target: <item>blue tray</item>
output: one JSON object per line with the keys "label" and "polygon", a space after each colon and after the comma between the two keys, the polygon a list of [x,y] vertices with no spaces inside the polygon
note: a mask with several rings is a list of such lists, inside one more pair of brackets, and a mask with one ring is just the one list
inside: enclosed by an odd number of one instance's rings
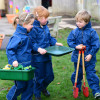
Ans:
{"label": "blue tray", "polygon": [[51,46],[47,48],[44,49],[47,50],[47,54],[49,54],[53,56],[60,56],[71,53],[74,49],[69,47],[61,46]]}

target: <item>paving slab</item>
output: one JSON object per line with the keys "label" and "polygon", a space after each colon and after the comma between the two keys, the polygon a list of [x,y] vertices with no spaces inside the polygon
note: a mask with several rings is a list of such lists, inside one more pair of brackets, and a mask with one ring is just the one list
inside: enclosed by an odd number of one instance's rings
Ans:
{"label": "paving slab", "polygon": [[13,34],[15,30],[12,25],[13,24],[9,24],[7,18],[5,17],[1,19],[0,20],[0,34],[5,34],[5,37],[2,43],[1,49],[6,49],[6,47],[10,38]]}
{"label": "paving slab", "polygon": [[6,47],[9,41],[10,37],[11,36],[6,36],[2,42],[1,50],[6,49]]}
{"label": "paving slab", "polygon": [[12,25],[13,24],[9,24],[7,18],[6,17],[1,19],[0,20],[0,34],[11,35],[9,36],[13,35],[13,34],[15,30]]}

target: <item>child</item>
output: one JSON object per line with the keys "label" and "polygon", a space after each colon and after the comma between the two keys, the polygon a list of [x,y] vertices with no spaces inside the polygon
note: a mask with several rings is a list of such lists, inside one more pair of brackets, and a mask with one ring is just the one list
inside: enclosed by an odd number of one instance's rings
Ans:
{"label": "child", "polygon": [[[82,45],[86,46],[86,49],[84,53],[85,53],[85,65],[86,75],[89,86],[92,90],[93,96],[95,96],[96,100],[98,98],[100,98],[100,92],[99,83],[99,79],[97,75],[95,74],[96,72],[95,68],[96,58],[96,54],[99,49],[99,37],[95,30],[91,27],[91,21],[90,23],[91,15],[85,10],[81,10],[83,11],[80,11],[76,14],[75,19],[76,17],[76,22],[77,28],[71,31],[67,39],[67,42],[70,47],[75,48],[75,49],[72,54],[71,60],[72,60],[73,63],[74,61],[75,73],[74,71],[71,77],[71,80],[73,84],[74,85],[76,73],[76,69],[77,65],[78,54],[79,50],[83,49],[82,48]],[[83,75],[82,70],[82,59],[81,59],[79,68],[78,77],[77,86],[79,89],[80,92],[81,90],[81,86],[82,82],[81,82],[83,77],[81,76]]]}
{"label": "child", "polygon": [[[8,58],[8,62],[9,64],[15,66],[13,67],[17,67],[19,63],[20,64],[23,65],[25,67],[31,65],[31,58],[32,54],[31,56],[32,46],[31,41],[29,36],[28,35],[28,31],[29,33],[32,27],[33,27],[32,25],[34,20],[33,18],[33,14],[23,13],[19,16],[19,24],[18,24],[15,32],[11,38],[6,48],[6,53]],[[33,80],[28,80],[30,81],[15,81],[15,85],[11,88],[6,97],[7,97],[7,100],[17,100],[17,95],[18,97],[21,93],[21,100],[32,100],[33,90]]]}
{"label": "child", "polygon": [[47,47],[57,45],[62,46],[62,44],[61,43],[57,43],[57,40],[55,38],[51,37],[49,29],[47,25],[48,25],[48,22],[47,22],[49,14],[48,10],[42,6],[39,6],[34,9],[34,14],[35,20],[33,24],[34,27],[33,28],[31,34],[33,42],[33,55],[32,60],[33,60],[32,64],[35,68],[36,67],[35,73],[34,84],[34,90],[35,100],[41,100],[41,91],[46,97],[50,96],[50,94],[47,90],[47,86],[53,81],[54,77],[53,71],[52,67],[51,56],[46,54],[47,51],[44,49]]}

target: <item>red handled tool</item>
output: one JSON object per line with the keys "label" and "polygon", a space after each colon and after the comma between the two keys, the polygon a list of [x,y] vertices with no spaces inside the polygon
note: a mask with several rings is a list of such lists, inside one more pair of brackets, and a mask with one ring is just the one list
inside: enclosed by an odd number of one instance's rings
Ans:
{"label": "red handled tool", "polygon": [[87,86],[86,88],[85,79],[85,69],[84,56],[84,51],[86,50],[86,46],[82,46],[82,49],[80,50],[79,51],[78,59],[77,66],[76,74],[75,81],[73,88],[73,95],[75,99],[76,97],[77,99],[78,95],[79,88],[75,87],[77,86],[77,81],[79,68],[80,59],[81,53],[82,51],[82,61],[83,75],[83,86],[82,87],[84,96],[87,97],[89,96],[89,91]]}
{"label": "red handled tool", "polygon": [[82,50],[82,63],[83,67],[82,65],[83,71],[83,86],[82,87],[84,96],[87,97],[89,96],[89,91],[87,86],[86,88],[85,79],[85,70],[84,57],[84,52],[86,48],[85,46],[85,49]]}

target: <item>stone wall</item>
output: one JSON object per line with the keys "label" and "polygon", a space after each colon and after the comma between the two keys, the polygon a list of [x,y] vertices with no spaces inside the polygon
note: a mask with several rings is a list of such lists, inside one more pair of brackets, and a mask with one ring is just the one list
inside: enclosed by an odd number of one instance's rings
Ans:
{"label": "stone wall", "polygon": [[91,1],[87,0],[86,5],[86,9],[91,13],[92,17],[97,19],[100,20],[100,6],[100,0],[98,0],[99,1],[98,3],[97,1],[97,0],[90,0]]}
{"label": "stone wall", "polygon": [[77,10],[76,5],[76,0],[58,0],[60,1],[56,0],[53,0],[52,3],[52,12],[53,14],[62,15],[75,15]]}
{"label": "stone wall", "polygon": [[100,0],[77,0],[77,12],[82,9],[85,9],[91,13],[92,17],[92,18],[100,20]]}
{"label": "stone wall", "polygon": [[[15,11],[15,7],[18,6],[20,8],[19,13],[19,15],[22,11],[23,13],[23,9],[25,5],[30,5],[32,11],[34,8],[35,7],[41,5],[41,0],[12,0],[13,2],[13,8],[10,8],[10,11],[8,6],[8,13],[15,13],[13,14],[17,13]],[[9,3],[9,2],[8,1],[8,3]]]}
{"label": "stone wall", "polygon": [[[75,16],[76,13],[80,10],[84,8],[85,9],[86,9],[91,13],[92,17],[100,20],[100,0],[52,0],[52,7],[51,5],[52,12],[50,12],[54,15],[70,15]],[[27,6],[26,1],[28,1],[32,2],[31,4],[30,2],[31,6],[31,10],[35,9],[33,8],[40,5],[41,5],[41,0],[11,0],[13,1],[13,9],[11,9],[9,13],[15,13],[15,7],[18,5],[20,7],[20,11],[21,13],[23,8],[26,4]],[[34,5],[33,2],[31,1],[35,1],[35,3]],[[9,0],[5,0],[7,1]]]}

